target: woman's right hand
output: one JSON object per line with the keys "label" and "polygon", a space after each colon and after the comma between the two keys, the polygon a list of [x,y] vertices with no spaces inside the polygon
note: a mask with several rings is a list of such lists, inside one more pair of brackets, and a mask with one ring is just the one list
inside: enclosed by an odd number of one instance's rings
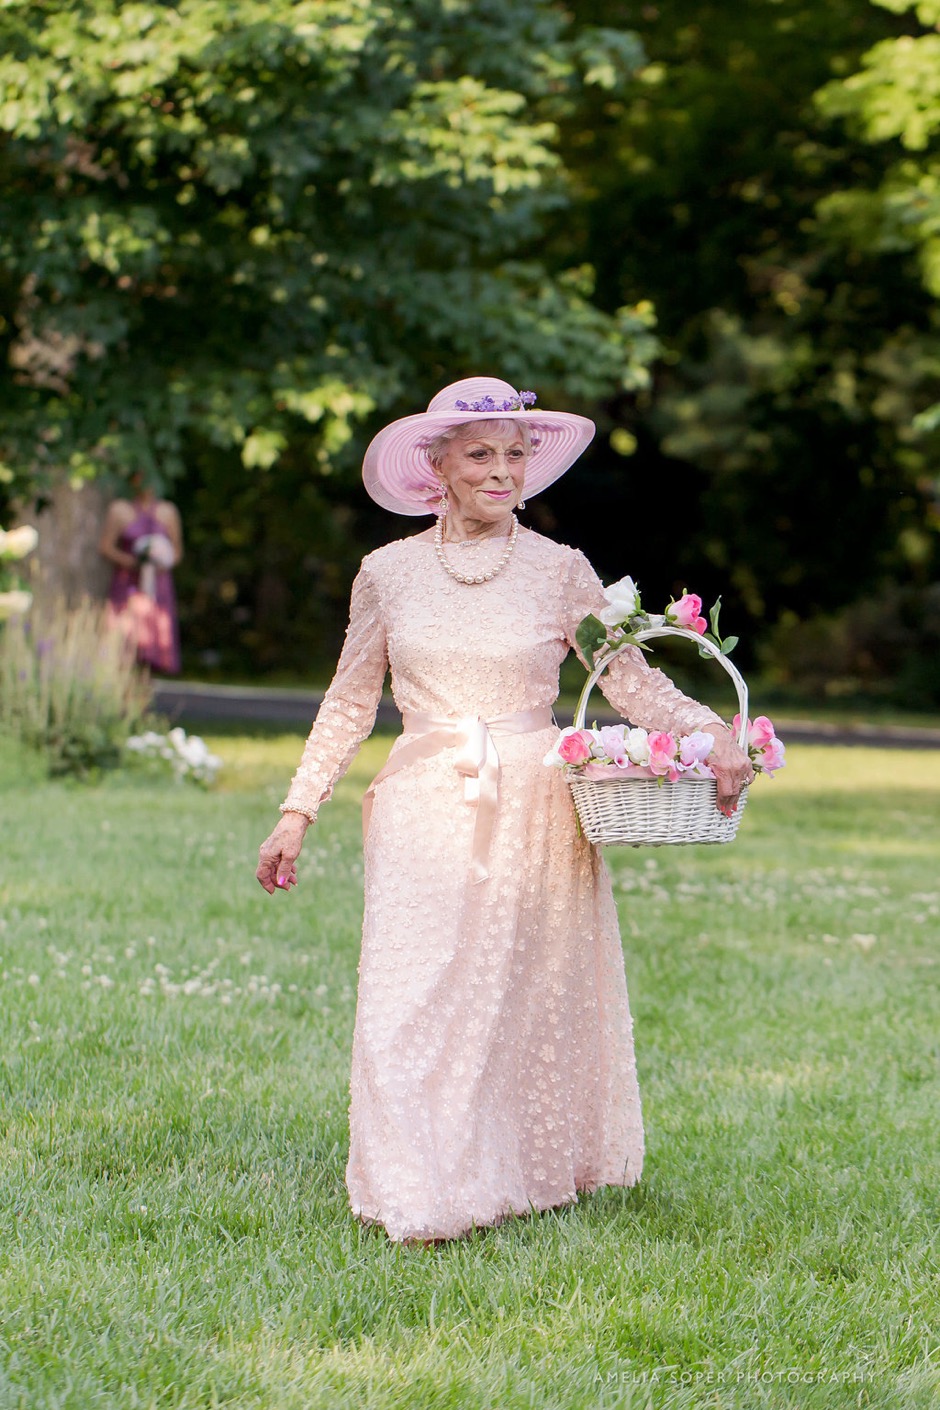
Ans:
{"label": "woman's right hand", "polygon": [[297,886],[296,860],[301,850],[309,819],[303,814],[288,812],[283,815],[274,830],[260,847],[256,878],[269,895],[280,889],[289,892],[291,886]]}

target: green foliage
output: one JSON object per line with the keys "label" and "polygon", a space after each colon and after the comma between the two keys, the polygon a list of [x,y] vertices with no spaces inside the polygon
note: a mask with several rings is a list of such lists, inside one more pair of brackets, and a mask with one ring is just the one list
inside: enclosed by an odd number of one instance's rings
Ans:
{"label": "green foliage", "polygon": [[233,480],[238,457],[249,476],[265,475],[290,454],[324,473],[352,458],[349,441],[370,412],[419,405],[449,371],[486,367],[584,399],[642,381],[653,346],[643,316],[601,314],[590,302],[590,275],[550,273],[527,253],[546,217],[569,200],[552,117],[586,85],[608,83],[637,57],[634,40],[598,29],[568,41],[563,12],[545,0],[436,5],[427,0],[184,0],[175,7],[89,0],[78,6],[12,1],[0,9],[0,176],[7,200],[0,240],[0,328],[15,375],[3,387],[2,458],[15,487],[35,488],[62,466],[77,477],[139,469],[173,478],[205,446],[221,453]]}
{"label": "green foliage", "polygon": [[608,631],[604,624],[593,614],[587,614],[579,624],[576,633],[576,642],[590,669],[594,668],[596,652],[608,642]]}
{"label": "green foliage", "polygon": [[761,653],[765,684],[777,699],[794,698],[826,702],[848,697],[922,710],[935,706],[940,697],[940,583],[926,588],[892,585],[838,612],[802,621],[791,613],[784,613],[762,644]]}
{"label": "green foliage", "polygon": [[[940,298],[940,81],[940,36],[936,32],[940,10],[934,0],[877,0],[899,15],[914,16],[931,31],[885,39],[863,54],[861,68],[847,78],[827,84],[817,96],[821,112],[840,119],[867,144],[885,144],[887,160],[878,182],[852,185],[834,192],[819,203],[822,226],[831,239],[863,252],[881,256],[914,252],[924,288],[934,301]],[[929,362],[935,393],[940,361],[940,309],[930,307],[929,334],[917,350],[921,363]],[[915,414],[912,423],[915,436],[930,436],[928,453],[935,460],[940,444],[940,400]],[[940,487],[940,480],[934,478],[935,493]]]}
{"label": "green foliage", "polygon": [[[612,399],[590,472],[587,502],[618,487],[625,513],[583,527],[598,565],[613,577],[629,570],[648,596],[689,586],[707,598],[723,591],[736,627],[752,622],[745,643],[786,609],[804,616],[837,608],[887,579],[925,583],[940,572],[937,463],[940,439],[928,418],[940,395],[940,340],[936,306],[925,296],[914,245],[940,227],[927,155],[872,142],[860,123],[844,125],[849,106],[865,102],[883,121],[885,88],[908,63],[902,106],[895,107],[896,132],[934,132],[936,38],[900,35],[912,23],[851,0],[782,0],[743,6],[664,0],[629,14],[650,60],[631,87],[613,95],[597,93],[564,131],[565,161],[580,168],[578,217],[555,230],[560,258],[583,258],[597,269],[597,287],[614,305],[641,289],[655,304],[665,351],[650,394]],[[666,485],[676,516],[634,519],[634,494],[636,485]],[[626,12],[611,0],[578,6],[580,16],[609,23]],[[578,494],[563,483],[555,499],[559,520],[578,519]],[[917,186],[898,172],[913,161],[924,169]],[[879,67],[865,70],[870,54],[879,54]],[[860,65],[870,86],[858,87]]]}
{"label": "green foliage", "polygon": [[[175,481],[189,548],[179,571],[187,668],[303,672],[326,668],[339,640],[350,579],[361,552],[397,530],[358,491],[357,460],[368,436],[392,416],[412,411],[452,376],[487,369],[596,416],[601,432],[577,471],[531,504],[531,523],[585,547],[608,579],[630,572],[657,599],[690,587],[710,600],[722,591],[746,656],[762,627],[791,612],[809,621],[891,581],[922,591],[940,575],[940,98],[936,1],[760,0],[746,6],[679,0],[628,8],[618,0],[581,0],[565,9],[546,0],[269,0],[186,0],[176,5],[11,1],[0,7],[0,348],[9,369],[0,384],[0,492],[33,492],[64,471],[76,477],[144,470]],[[674,516],[637,513],[637,486],[668,486]]]}
{"label": "green foliage", "polygon": [[384,0],[185,0],[174,7],[91,0],[76,6],[18,2],[0,6],[0,349],[10,368],[0,386],[0,490],[29,495],[60,475],[125,477],[135,469],[169,482],[183,512],[188,551],[178,575],[186,651],[192,666],[308,671],[335,651],[354,567],[365,544],[388,533],[357,489],[359,460],[367,436],[395,414],[410,413],[456,375],[489,370],[539,392],[543,404],[582,405],[618,389],[643,387],[656,346],[649,303],[599,306],[588,260],[544,261],[540,249],[545,224],[570,209],[572,180],[557,150],[557,129],[591,93],[625,83],[643,60],[636,39],[624,30],[578,24],[548,0]]}
{"label": "green foliage", "polygon": [[143,720],[150,697],[149,685],[120,633],[108,629],[104,609],[90,602],[69,610],[60,601],[36,605],[28,617],[17,618],[0,627],[0,734],[41,755],[50,775],[89,778],[120,764],[122,748],[129,734]]}

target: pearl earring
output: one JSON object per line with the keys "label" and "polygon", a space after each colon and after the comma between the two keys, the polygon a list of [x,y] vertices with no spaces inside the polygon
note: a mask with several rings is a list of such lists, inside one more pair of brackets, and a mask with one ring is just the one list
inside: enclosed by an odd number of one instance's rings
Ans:
{"label": "pearl earring", "polygon": [[525,500],[521,499],[517,506],[520,511],[525,509],[526,505]]}
{"label": "pearl earring", "polygon": [[442,519],[446,516],[448,509],[447,489],[446,485],[442,481],[441,486],[441,495],[437,512],[439,517]]}

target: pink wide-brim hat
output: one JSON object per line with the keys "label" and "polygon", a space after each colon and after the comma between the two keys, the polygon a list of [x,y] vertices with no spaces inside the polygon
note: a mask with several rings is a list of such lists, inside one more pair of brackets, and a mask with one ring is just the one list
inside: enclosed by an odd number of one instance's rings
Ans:
{"label": "pink wide-brim hat", "polygon": [[528,425],[534,442],[527,461],[523,494],[528,498],[538,493],[559,478],[587,447],[596,432],[592,420],[572,413],[544,411],[526,402],[535,400],[531,393],[521,393],[499,378],[469,377],[447,386],[433,397],[426,412],[395,420],[376,435],[365,453],[362,473],[366,491],[379,505],[398,514],[415,516],[435,513],[441,494],[440,480],[427,455],[428,444],[445,429],[479,420],[522,420]]}

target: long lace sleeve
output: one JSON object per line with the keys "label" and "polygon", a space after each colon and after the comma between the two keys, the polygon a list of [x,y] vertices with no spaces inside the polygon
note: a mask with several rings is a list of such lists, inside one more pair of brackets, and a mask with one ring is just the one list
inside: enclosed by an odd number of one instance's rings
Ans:
{"label": "long lace sleeve", "polygon": [[[601,691],[613,707],[634,725],[686,733],[722,724],[721,718],[709,708],[683,694],[662,671],[649,665],[643,653],[637,647],[628,647],[611,665],[598,682]],[[589,613],[597,614],[605,605],[602,583],[586,558],[580,551],[574,551],[565,599],[566,638],[584,664],[584,658],[575,641],[575,634],[580,621]]]}
{"label": "long lace sleeve", "polygon": [[320,805],[329,799],[336,783],[346,771],[359,746],[372,730],[388,666],[386,636],[376,588],[366,559],[353,585],[347,634],[336,672],[321,704],[281,811],[301,812],[314,821]]}

